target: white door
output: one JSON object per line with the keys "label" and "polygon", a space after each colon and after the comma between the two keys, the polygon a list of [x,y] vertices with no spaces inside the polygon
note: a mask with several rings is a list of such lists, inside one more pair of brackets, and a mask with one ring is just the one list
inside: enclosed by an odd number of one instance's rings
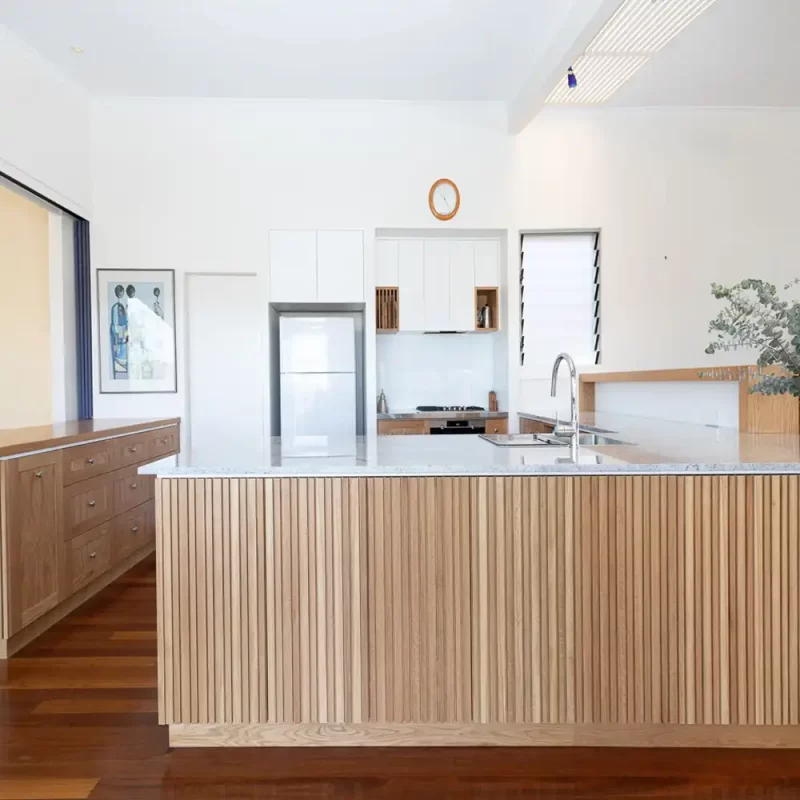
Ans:
{"label": "white door", "polygon": [[318,302],[347,303],[364,302],[364,252],[363,231],[317,231],[317,298]]}
{"label": "white door", "polygon": [[475,255],[475,287],[499,287],[499,244],[496,240],[474,241]]}
{"label": "white door", "polygon": [[233,276],[188,274],[187,279],[186,302],[188,363],[190,464],[201,466],[258,466],[264,464],[264,372],[267,364],[262,344],[262,323],[264,311],[258,279],[254,276]]}
{"label": "white door", "polygon": [[399,297],[399,331],[411,331],[420,332],[425,329],[424,282],[424,252],[422,240],[403,240],[398,242],[398,275]]}
{"label": "white door", "polygon": [[451,241],[450,246],[450,269],[449,273],[450,287],[450,322],[448,329],[460,331],[473,331],[476,327],[475,274],[475,249],[472,241]]}
{"label": "white door", "polygon": [[270,286],[269,301],[273,303],[290,302],[317,302],[317,235],[315,231],[288,231],[272,230],[269,235]]}
{"label": "white door", "polygon": [[425,240],[424,245],[424,331],[439,331],[454,330],[451,320],[450,311],[450,243],[446,240]]}

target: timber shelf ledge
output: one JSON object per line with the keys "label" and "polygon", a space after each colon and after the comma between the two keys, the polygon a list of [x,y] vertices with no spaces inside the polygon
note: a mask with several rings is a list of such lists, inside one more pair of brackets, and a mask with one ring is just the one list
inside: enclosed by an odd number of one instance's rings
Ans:
{"label": "timber shelf ledge", "polygon": [[156,483],[157,534],[159,722],[168,725],[174,746],[421,744],[800,747],[799,475],[634,476],[574,477],[220,478],[159,478]]}

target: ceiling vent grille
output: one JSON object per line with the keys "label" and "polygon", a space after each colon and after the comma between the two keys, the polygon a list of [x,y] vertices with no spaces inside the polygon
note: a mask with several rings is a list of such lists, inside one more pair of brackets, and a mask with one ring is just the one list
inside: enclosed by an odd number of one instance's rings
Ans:
{"label": "ceiling vent grille", "polygon": [[569,88],[565,76],[547,99],[548,104],[596,104],[604,102],[654,55],[716,0],[626,0],[572,66],[577,80],[576,88]]}

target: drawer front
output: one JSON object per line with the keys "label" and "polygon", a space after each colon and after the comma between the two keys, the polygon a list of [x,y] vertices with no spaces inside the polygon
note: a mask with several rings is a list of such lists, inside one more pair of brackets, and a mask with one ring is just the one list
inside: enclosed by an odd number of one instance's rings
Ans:
{"label": "drawer front", "polygon": [[149,433],[149,458],[154,459],[162,458],[178,452],[178,429],[176,425]]}
{"label": "drawer front", "polygon": [[138,435],[124,436],[119,438],[114,442],[115,446],[115,463],[118,468],[129,466],[148,460],[149,456],[149,434],[136,434]]}
{"label": "drawer front", "polygon": [[107,523],[73,538],[70,543],[67,558],[67,590],[70,595],[84,587],[103,574],[111,565],[112,523]]}
{"label": "drawer front", "polygon": [[424,435],[429,433],[428,422],[424,420],[383,420],[378,422],[378,431],[379,435]]}
{"label": "drawer front", "polygon": [[114,467],[113,463],[114,445],[113,441],[94,442],[72,448],[65,448],[63,459],[63,482],[65,486],[94,477],[111,471]]}
{"label": "drawer front", "polygon": [[133,467],[114,474],[114,513],[119,514],[142,504],[153,498],[154,476],[144,476],[137,474],[137,468]]}
{"label": "drawer front", "polygon": [[508,433],[508,423],[506,419],[491,419],[486,421],[485,430],[486,434],[504,434]]}
{"label": "drawer front", "polygon": [[117,563],[138,550],[152,543],[155,537],[154,520],[154,502],[150,501],[145,504],[126,512],[115,519],[113,554],[113,562]]}
{"label": "drawer front", "polygon": [[103,476],[72,485],[64,490],[65,525],[65,535],[68,539],[90,530],[113,516],[114,507],[113,492],[114,480],[112,476]]}

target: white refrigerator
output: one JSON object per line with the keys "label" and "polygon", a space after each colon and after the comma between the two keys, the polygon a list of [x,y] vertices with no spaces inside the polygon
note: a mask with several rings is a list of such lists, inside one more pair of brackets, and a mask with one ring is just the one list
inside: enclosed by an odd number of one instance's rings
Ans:
{"label": "white refrigerator", "polygon": [[355,456],[359,406],[357,398],[358,372],[356,353],[356,318],[351,315],[281,315],[279,326],[280,348],[280,421],[282,457],[325,456]]}

